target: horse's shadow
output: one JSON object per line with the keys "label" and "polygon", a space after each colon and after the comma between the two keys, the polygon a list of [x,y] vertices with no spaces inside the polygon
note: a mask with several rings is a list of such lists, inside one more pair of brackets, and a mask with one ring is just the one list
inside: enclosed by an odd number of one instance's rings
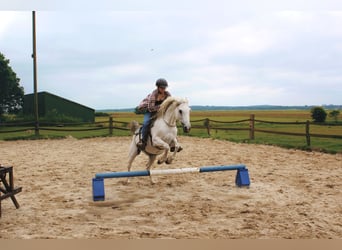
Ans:
{"label": "horse's shadow", "polygon": [[152,199],[156,198],[152,195],[147,195],[135,193],[133,194],[128,195],[130,196],[125,195],[125,197],[120,197],[114,200],[105,201],[101,202],[91,202],[91,206],[100,207],[112,207],[110,208],[115,209],[122,210],[128,208],[137,203],[140,202],[145,199]]}

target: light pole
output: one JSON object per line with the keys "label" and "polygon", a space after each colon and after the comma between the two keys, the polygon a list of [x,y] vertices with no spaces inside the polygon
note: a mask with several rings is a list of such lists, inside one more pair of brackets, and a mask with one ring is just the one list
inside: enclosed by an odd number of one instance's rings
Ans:
{"label": "light pole", "polygon": [[35,123],[35,135],[38,136],[39,134],[39,123],[38,106],[38,102],[37,83],[37,65],[36,46],[36,24],[35,11],[32,11],[32,20],[33,40],[33,52],[32,56],[33,60],[33,70],[34,90],[34,103]]}

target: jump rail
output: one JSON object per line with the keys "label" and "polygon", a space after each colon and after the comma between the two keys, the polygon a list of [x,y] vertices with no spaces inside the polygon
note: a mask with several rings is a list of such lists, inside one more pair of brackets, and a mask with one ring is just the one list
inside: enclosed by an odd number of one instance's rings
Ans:
{"label": "jump rail", "polygon": [[250,182],[248,170],[245,165],[239,164],[241,165],[232,165],[228,166],[224,165],[218,166],[205,166],[197,168],[190,168],[168,169],[162,169],[148,170],[125,172],[111,172],[97,173],[93,179],[92,185],[93,189],[93,201],[101,201],[105,200],[104,179],[109,178],[139,177],[143,176],[166,175],[174,174],[191,173],[201,173],[222,171],[226,171],[237,170],[235,182],[238,187],[246,186],[250,186]]}

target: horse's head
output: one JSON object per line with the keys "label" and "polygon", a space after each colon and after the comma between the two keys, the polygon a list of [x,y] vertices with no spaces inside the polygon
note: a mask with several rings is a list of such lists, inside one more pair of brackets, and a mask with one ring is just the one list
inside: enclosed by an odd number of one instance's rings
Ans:
{"label": "horse's head", "polygon": [[168,97],[161,105],[159,110],[158,113],[158,117],[163,117],[164,121],[170,126],[176,127],[176,121],[180,121],[183,127],[183,131],[187,133],[189,132],[191,128],[190,119],[190,110],[191,110],[188,104],[188,100],[183,98],[175,97]]}
{"label": "horse's head", "polygon": [[191,128],[190,117],[190,113],[191,109],[188,104],[188,100],[184,99],[180,101],[179,104],[175,110],[176,120],[180,121],[183,127],[183,131],[186,133],[189,133]]}

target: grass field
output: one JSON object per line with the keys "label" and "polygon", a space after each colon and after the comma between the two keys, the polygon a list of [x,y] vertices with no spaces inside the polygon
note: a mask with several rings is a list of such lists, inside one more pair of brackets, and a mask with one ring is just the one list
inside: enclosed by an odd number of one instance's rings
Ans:
{"label": "grass field", "polygon": [[[342,139],[322,138],[311,137],[311,145],[309,148],[307,145],[305,136],[295,136],[272,134],[260,132],[255,132],[255,140],[249,140],[249,131],[231,130],[226,131],[211,129],[210,137],[238,142],[276,145],[288,148],[296,148],[308,150],[318,150],[333,153],[342,152]],[[255,111],[226,111],[204,112],[193,112],[191,116],[191,120],[199,120],[205,118],[216,121],[236,121],[248,119],[250,114],[254,114],[256,120],[270,121],[275,122],[305,122],[312,119],[309,111],[288,110],[282,111],[263,111],[257,110]],[[305,125],[301,124],[290,125],[286,124],[274,124],[255,122],[255,128],[274,131],[290,132],[301,133],[305,133]],[[342,135],[342,126],[322,126],[311,123],[310,126],[310,133],[321,134]],[[220,123],[210,122],[211,126],[220,126],[236,128],[249,128],[249,122],[245,122],[236,124],[227,124],[221,125]],[[202,129],[197,131],[193,131],[191,132],[197,136],[208,136],[205,130]],[[328,118],[326,123],[335,123],[332,119]],[[192,123],[192,125],[196,125],[196,123]],[[339,117],[340,122],[342,117]]]}
{"label": "grass field", "polygon": [[[308,150],[318,150],[331,153],[342,153],[342,139],[311,137],[311,146],[308,148],[305,136],[296,136],[282,135],[259,132],[255,132],[255,140],[249,140],[249,121],[237,123],[223,123],[249,119],[251,114],[255,114],[255,128],[260,129],[275,131],[302,133],[305,134],[305,124],[296,124],[292,125],[286,124],[275,124],[259,122],[257,120],[277,122],[305,122],[311,119],[309,110],[274,110],[270,111],[264,110],[249,110],[247,111],[194,111],[191,113],[192,129],[189,135],[185,135],[180,129],[178,134],[186,136],[209,137],[217,139],[228,140],[241,143],[251,143],[275,145],[288,148],[296,148]],[[76,138],[84,138],[109,135],[109,129],[103,129],[91,131],[52,131],[40,130],[41,137],[48,138],[55,138],[68,136],[72,136]],[[143,115],[137,115],[130,112],[118,112],[110,114],[113,118],[115,127],[127,129],[129,121],[135,120],[141,123],[143,119]],[[319,134],[342,135],[342,114],[340,114],[339,121],[339,126],[325,126],[310,124],[310,133]],[[33,128],[27,128],[25,132],[4,133],[0,133],[0,140],[17,139],[31,139],[35,138]],[[97,125],[87,125],[67,127],[55,127],[55,129],[69,129],[69,130],[108,127],[109,117],[96,117]],[[113,129],[113,136],[127,136],[131,134],[126,130]],[[203,127],[206,118],[210,119],[210,136],[207,132],[207,129]],[[8,128],[0,127],[0,132],[6,130],[14,130],[19,128]],[[326,122],[332,124],[336,123],[329,116]],[[223,128],[226,130],[214,129],[216,128]],[[235,130],[237,129],[247,129],[245,130]]]}

